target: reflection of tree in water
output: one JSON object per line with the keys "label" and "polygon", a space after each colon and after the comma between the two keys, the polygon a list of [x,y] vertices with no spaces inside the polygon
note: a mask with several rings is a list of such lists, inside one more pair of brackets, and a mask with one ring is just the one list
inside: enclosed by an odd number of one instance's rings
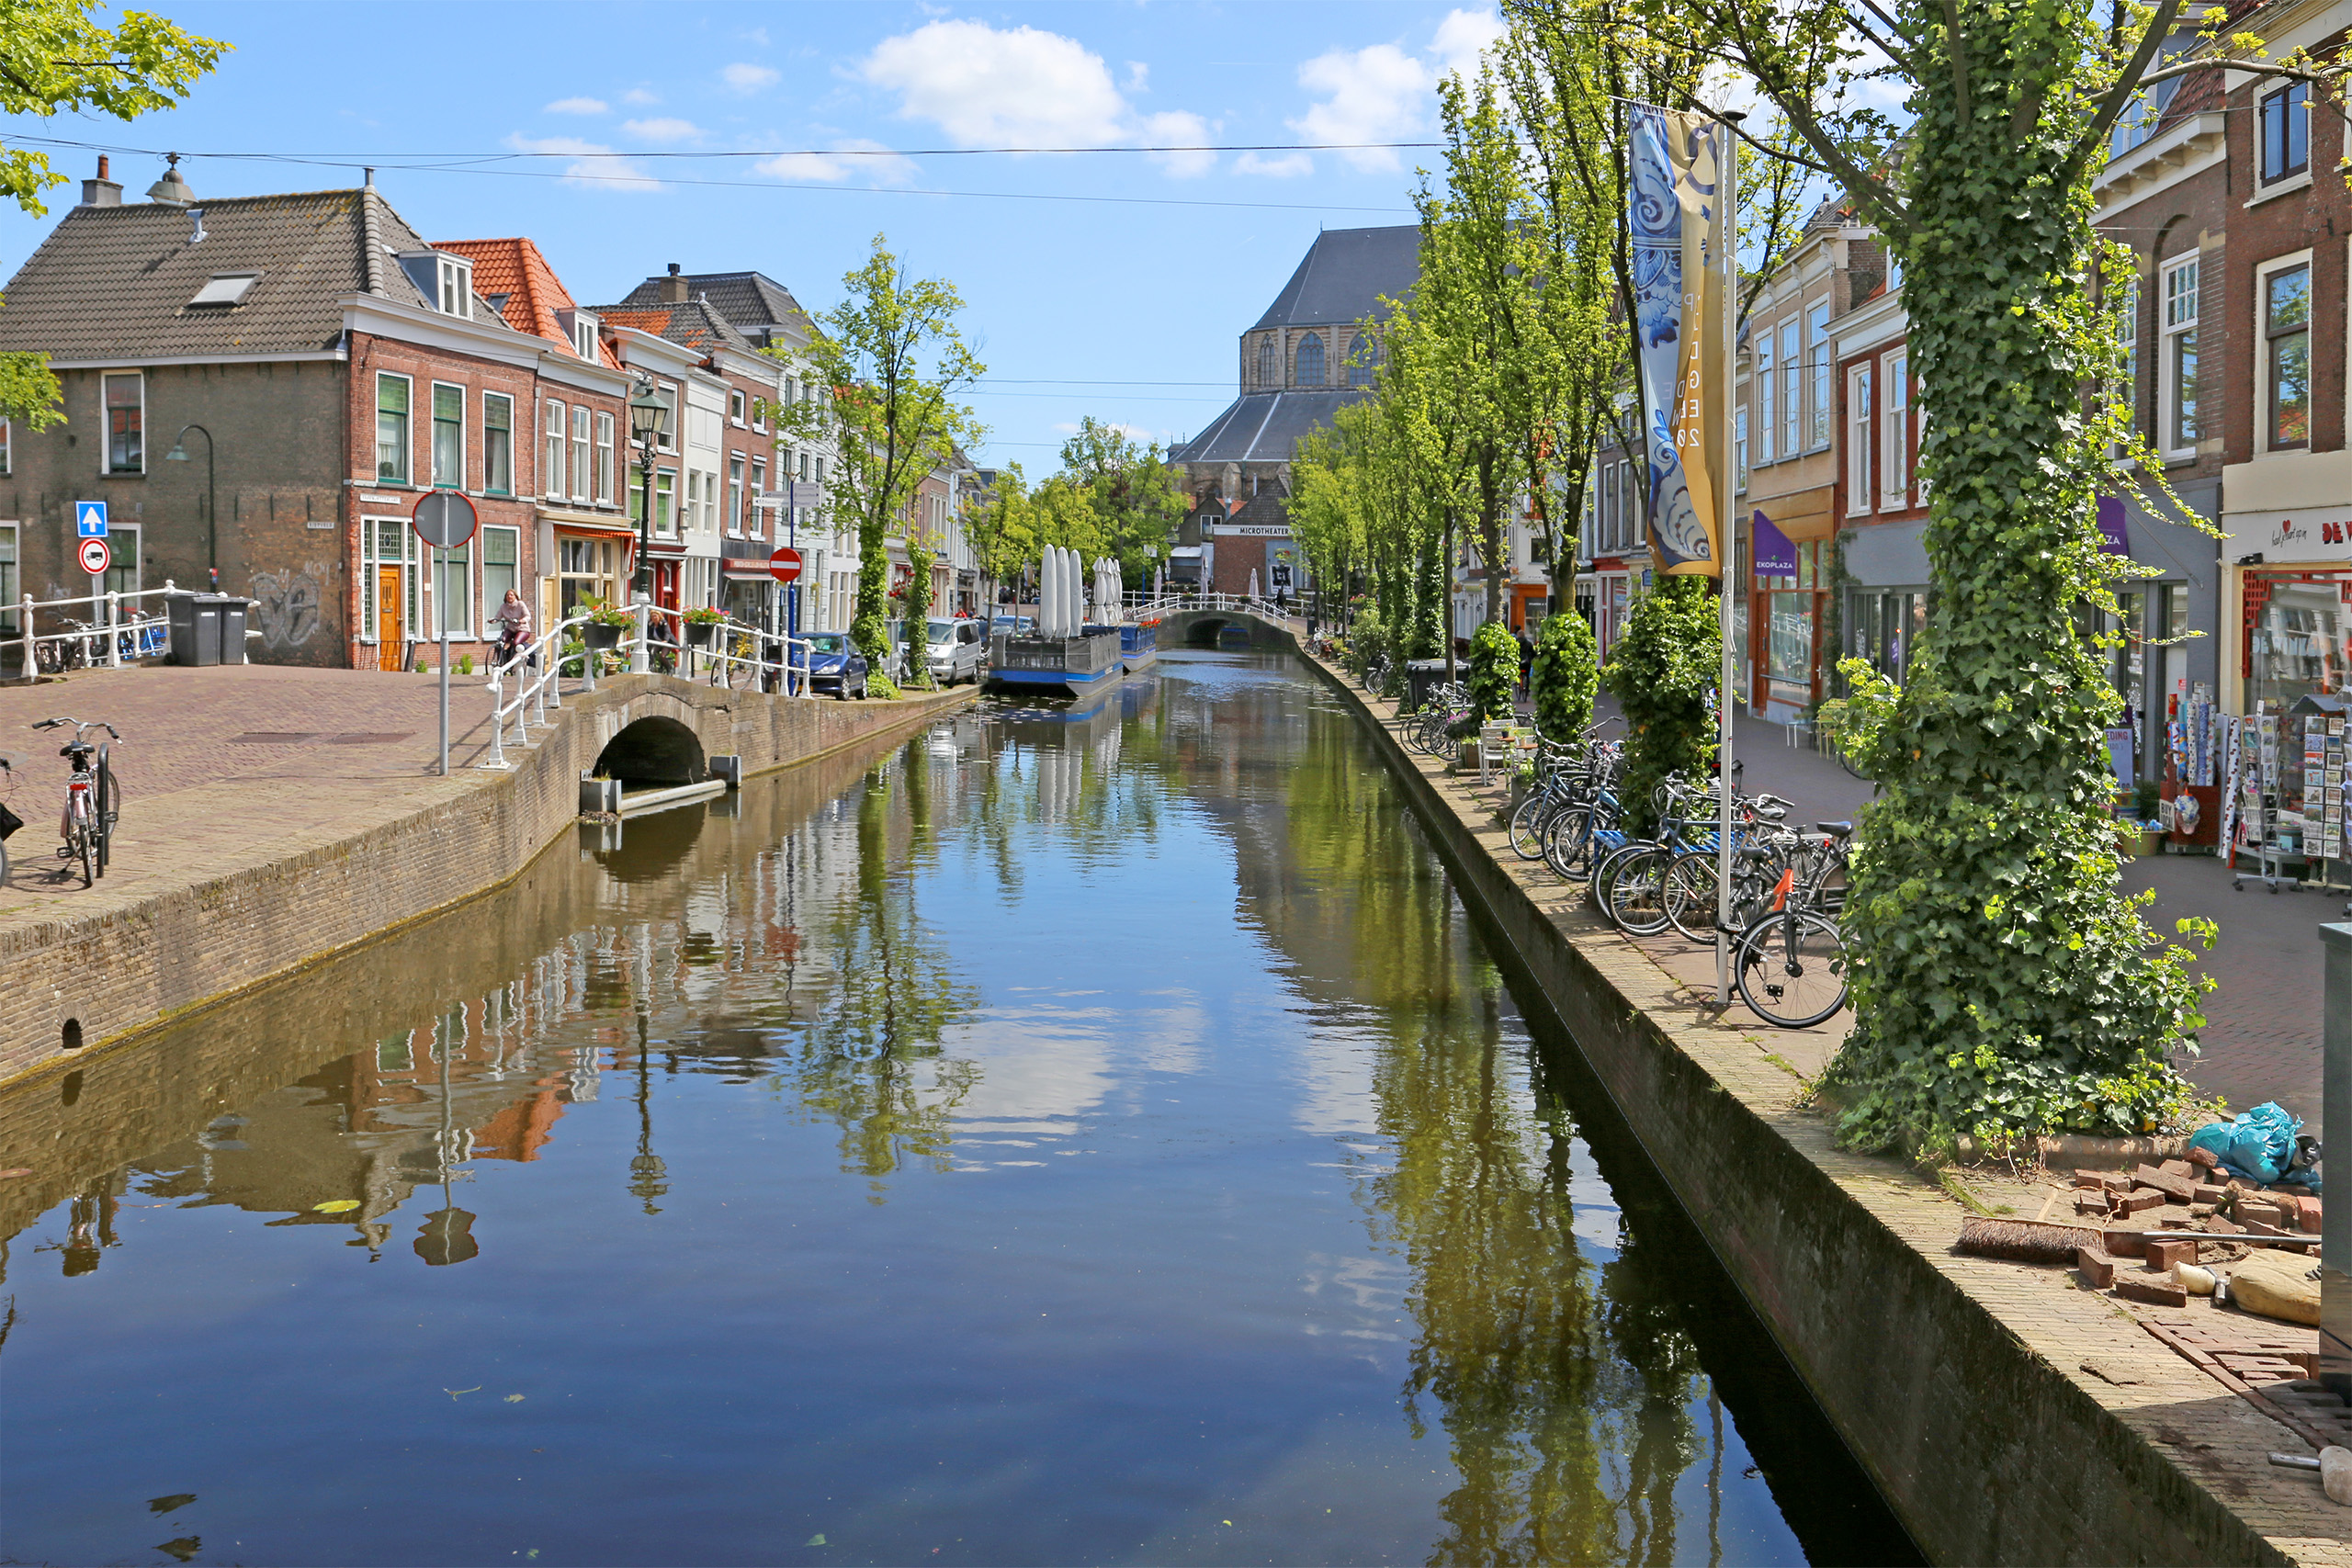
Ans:
{"label": "reflection of tree in water", "polygon": [[856,801],[856,874],[827,920],[834,972],[832,995],[785,1071],[804,1105],[842,1127],[843,1168],[878,1179],[911,1158],[946,1167],[953,1113],[978,1077],[978,1064],[944,1056],[941,1039],[979,1002],[978,988],[958,980],[940,935],[922,922],[914,908],[912,875],[891,867],[894,829],[903,829],[903,847],[910,863],[934,854],[928,761],[912,748],[897,761],[868,775]]}
{"label": "reflection of tree in water", "polygon": [[[1360,740],[1339,724],[1308,724],[1291,775],[1282,845],[1298,888],[1278,907],[1288,942],[1343,942],[1361,1018],[1380,1034],[1372,1095],[1395,1165],[1363,1187],[1375,1230],[1403,1253],[1411,1279],[1407,1303],[1419,1330],[1404,1398],[1417,1437],[1432,1410],[1462,1480],[1442,1506],[1444,1530],[1430,1552],[1432,1563],[1671,1562],[1676,1554],[1675,1484],[1701,1450],[1689,1412],[1700,1371],[1695,1349],[1675,1324],[1662,1271],[1644,1266],[1630,1232],[1617,1260],[1598,1266],[1577,1250],[1569,1162],[1572,1131],[1565,1106],[1542,1088],[1532,1100],[1502,1036],[1502,980],[1483,962],[1472,969],[1451,886],[1385,776],[1364,768]],[[1300,889],[1352,896],[1299,898]]]}

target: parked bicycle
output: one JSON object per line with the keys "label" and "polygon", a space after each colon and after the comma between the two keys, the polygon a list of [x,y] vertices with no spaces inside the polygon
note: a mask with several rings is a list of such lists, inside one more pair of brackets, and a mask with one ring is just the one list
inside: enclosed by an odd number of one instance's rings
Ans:
{"label": "parked bicycle", "polygon": [[114,740],[120,740],[119,733],[104,721],[82,721],[70,716],[55,716],[30,726],[37,731],[73,726],[75,737],[60,750],[70,769],[66,797],[60,822],[62,842],[56,855],[71,866],[78,863],[85,888],[104,873],[110,859],[111,833],[120,816],[107,743],[87,741],[87,731],[103,728]]}

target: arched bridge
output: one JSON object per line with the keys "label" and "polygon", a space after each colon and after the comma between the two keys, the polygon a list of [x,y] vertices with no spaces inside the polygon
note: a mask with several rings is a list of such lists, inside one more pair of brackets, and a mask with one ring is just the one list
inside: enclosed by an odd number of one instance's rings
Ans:
{"label": "arched bridge", "polygon": [[[1272,605],[1238,597],[1212,596],[1191,602],[1175,601],[1159,611],[1158,647],[1164,651],[1182,648],[1267,651],[1296,650],[1296,633],[1293,626],[1277,615]],[[1154,612],[1148,606],[1133,613],[1147,616]]]}

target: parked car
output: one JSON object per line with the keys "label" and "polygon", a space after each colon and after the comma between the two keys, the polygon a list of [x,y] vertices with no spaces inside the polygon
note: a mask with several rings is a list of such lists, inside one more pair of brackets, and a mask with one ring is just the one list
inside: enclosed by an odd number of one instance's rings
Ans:
{"label": "parked car", "polygon": [[[933,619],[922,624],[920,629],[926,637],[925,666],[933,679],[942,686],[951,686],[962,681],[978,682],[987,651],[978,622],[969,620]],[[902,635],[910,637],[919,628],[911,626],[902,628]]]}
{"label": "parked car", "polygon": [[810,633],[808,662],[811,693],[830,694],[841,700],[848,700],[853,694],[861,701],[867,696],[869,665],[865,656],[856,650],[845,633]]}
{"label": "parked car", "polygon": [[1000,615],[994,617],[990,626],[990,635],[1007,634],[1025,636],[1034,632],[1035,624],[1035,617]]}

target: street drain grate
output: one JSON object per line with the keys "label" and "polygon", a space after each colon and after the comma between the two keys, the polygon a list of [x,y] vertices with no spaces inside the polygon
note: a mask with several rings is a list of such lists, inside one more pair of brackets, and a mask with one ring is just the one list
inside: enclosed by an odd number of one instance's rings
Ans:
{"label": "street drain grate", "polygon": [[414,732],[354,732],[334,735],[328,739],[327,743],[342,745],[366,745],[392,743],[412,739]]}
{"label": "street drain grate", "polygon": [[295,744],[310,742],[318,738],[316,732],[250,732],[230,738],[230,744]]}

